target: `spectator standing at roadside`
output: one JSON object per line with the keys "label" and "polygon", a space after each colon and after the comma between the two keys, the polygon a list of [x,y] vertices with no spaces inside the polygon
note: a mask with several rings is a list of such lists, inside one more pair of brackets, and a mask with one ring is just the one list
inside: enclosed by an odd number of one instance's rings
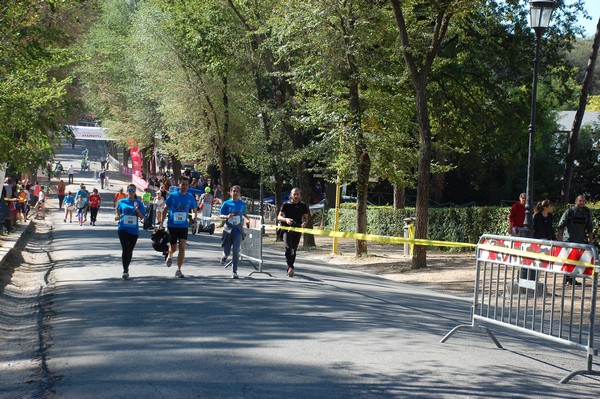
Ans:
{"label": "spectator standing at roadside", "polygon": [[146,207],[151,204],[152,198],[152,194],[149,189],[149,188],[145,187],[144,192],[142,195],[142,201],[145,207]]}
{"label": "spectator standing at roadside", "polygon": [[519,202],[514,203],[511,209],[509,216],[509,222],[510,226],[509,235],[523,237],[525,232],[524,224],[525,216],[526,208],[525,210],[526,197],[526,193],[521,193],[519,197]]}
{"label": "spectator standing at roadside", "polygon": [[556,240],[556,235],[553,229],[553,213],[555,206],[549,199],[545,199],[537,204],[534,210],[533,223],[533,238],[551,240]]}
{"label": "spectator standing at roadside", "polygon": [[319,198],[319,200],[322,200],[324,196],[324,188],[321,182],[321,180],[317,180],[314,190],[318,194]]}
{"label": "spectator standing at roadside", "polygon": [[33,195],[32,202],[34,205],[34,207],[37,203],[39,198],[41,187],[38,181],[35,181],[33,188]]}
{"label": "spectator standing at roadside", "polygon": [[214,198],[211,192],[211,188],[208,186],[204,189],[204,193],[200,197],[200,201],[199,208],[201,211],[202,222],[202,226],[210,226],[211,221],[210,220],[212,213],[212,207]]}
{"label": "spectator standing at roadside", "polygon": [[119,221],[118,228],[118,234],[122,249],[122,264],[123,270],[122,279],[129,279],[129,267],[133,256],[133,252],[139,236],[139,220],[143,220],[145,213],[143,202],[136,198],[136,186],[131,183],[128,187],[128,197],[118,200],[116,211],[116,216],[115,220]]}
{"label": "spectator standing at roadside", "polygon": [[62,209],[65,196],[66,185],[65,184],[63,180],[60,180],[56,187],[57,191],[57,196],[59,203],[59,209]]}
{"label": "spectator standing at roadside", "polygon": [[55,174],[58,179],[62,178],[61,177],[61,173],[63,172],[63,167],[61,163],[61,161],[57,161],[57,163],[55,166]]}
{"label": "spectator standing at roadside", "polygon": [[73,184],[74,182],[74,168],[72,164],[71,164],[67,170],[68,176],[68,184]]}
{"label": "spectator standing at roadside", "polygon": [[19,191],[18,198],[18,217],[17,215],[18,220],[22,221],[26,221],[27,216],[27,208],[29,201],[29,194],[25,187],[26,186],[21,186]]}
{"label": "spectator standing at roadside", "polygon": [[[185,255],[189,225],[189,213],[193,210],[194,219],[197,219],[197,203],[194,195],[188,192],[190,182],[188,177],[182,176],[179,179],[179,191],[172,191],[166,199],[164,212],[168,214],[168,229],[170,237],[170,248],[166,260],[166,264],[169,268],[172,264],[172,255],[178,250],[176,277],[180,278],[184,277],[181,270]],[[179,241],[179,247],[176,246]],[[161,222],[160,228],[163,227]]]}
{"label": "spectator standing at roadside", "polygon": [[47,190],[46,192],[45,186],[40,186],[39,194],[38,195],[38,199],[34,208],[34,217],[36,218],[38,217],[38,213],[41,209],[41,219],[45,219],[45,206],[46,196]]}
{"label": "spectator standing at roadside", "polygon": [[96,188],[94,188],[88,199],[90,210],[90,225],[96,226],[95,225],[95,224],[97,220],[97,216],[100,206],[101,202],[101,198]]}
{"label": "spectator standing at roadside", "polygon": [[232,251],[232,278],[237,279],[238,277],[237,272],[241,243],[244,233],[244,224],[250,222],[246,215],[246,206],[245,202],[241,200],[241,188],[237,185],[233,185],[230,191],[231,198],[224,202],[221,207],[219,216],[225,223],[223,230],[222,237],[223,256],[220,261],[221,265],[225,265],[229,255]]}
{"label": "spectator standing at roadside", "polygon": [[[301,201],[301,192],[299,188],[293,188],[290,193],[290,199],[283,204],[277,218],[284,226],[293,227],[306,227],[309,216],[309,209],[307,205]],[[283,235],[283,240],[285,244],[285,254],[287,266],[287,275],[292,278],[294,274],[294,265],[296,257],[296,253],[302,233],[299,232],[284,230]]]}
{"label": "spectator standing at roadside", "polygon": [[165,201],[162,193],[160,190],[156,192],[156,198],[154,199],[154,203],[157,221],[157,224],[162,227],[164,216]]}
{"label": "spectator standing at roadside", "polygon": [[[534,209],[533,222],[533,238],[548,240],[555,240],[556,236],[553,229],[553,216],[554,204],[549,199],[545,199],[537,204]],[[523,279],[533,280],[537,280],[537,272],[534,270],[522,268],[519,276]]]}
{"label": "spectator standing at roadside", "polygon": [[[586,204],[586,199],[584,195],[580,195],[576,197],[575,206],[566,209],[561,218],[558,224],[558,230],[557,239],[575,243],[589,244],[593,245],[594,236],[593,231],[593,224],[590,211]],[[569,284],[580,285],[574,277],[565,276],[565,283]]]}

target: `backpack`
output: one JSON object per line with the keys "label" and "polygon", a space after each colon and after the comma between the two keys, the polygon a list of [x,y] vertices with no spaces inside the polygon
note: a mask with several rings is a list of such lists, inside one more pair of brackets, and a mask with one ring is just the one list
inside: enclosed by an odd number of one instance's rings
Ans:
{"label": "backpack", "polygon": [[163,252],[163,253],[168,251],[170,246],[170,236],[167,231],[163,229],[159,229],[154,232],[151,236],[152,245],[153,249],[159,252]]}

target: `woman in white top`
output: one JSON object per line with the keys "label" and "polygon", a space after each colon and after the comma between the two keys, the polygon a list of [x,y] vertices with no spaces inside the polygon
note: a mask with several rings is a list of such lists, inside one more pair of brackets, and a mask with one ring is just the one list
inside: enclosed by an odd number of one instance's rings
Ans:
{"label": "woman in white top", "polygon": [[157,221],[158,225],[162,225],[164,216],[165,201],[163,197],[162,196],[161,191],[157,191],[156,194],[154,201],[155,208]]}
{"label": "woman in white top", "polygon": [[45,217],[45,203],[47,192],[46,188],[44,186],[40,186],[40,194],[39,192],[38,200],[34,208],[34,212],[35,218],[36,218],[40,217],[38,213],[41,209],[41,218],[44,219]]}

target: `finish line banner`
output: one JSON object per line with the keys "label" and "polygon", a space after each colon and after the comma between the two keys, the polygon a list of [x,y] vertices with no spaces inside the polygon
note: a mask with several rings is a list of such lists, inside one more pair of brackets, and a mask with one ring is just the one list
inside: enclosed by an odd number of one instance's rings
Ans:
{"label": "finish line banner", "polygon": [[82,126],[66,125],[73,133],[76,139],[83,140],[96,140],[107,141],[111,140],[106,134],[107,129],[106,128],[86,126]]}

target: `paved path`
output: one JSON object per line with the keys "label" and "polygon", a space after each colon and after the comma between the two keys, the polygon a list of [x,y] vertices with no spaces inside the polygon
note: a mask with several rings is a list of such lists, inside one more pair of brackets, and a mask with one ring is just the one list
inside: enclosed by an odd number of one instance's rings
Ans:
{"label": "paved path", "polygon": [[[282,250],[266,251],[264,269],[274,275],[246,275],[255,269],[247,262],[240,263],[240,280],[231,280],[229,271],[217,264],[220,253],[218,234],[191,236],[184,266],[185,279],[174,278],[175,267],[166,268],[160,255],[151,248],[148,231],[141,233],[130,269],[131,280],[121,280],[120,248],[111,206],[102,208],[97,226],[64,223],[58,211],[51,211],[45,223],[51,228],[44,246],[52,260],[44,308],[44,398],[471,398],[597,398],[600,394],[600,378],[576,377],[568,386],[557,383],[569,371],[586,367],[584,355],[544,341],[538,341],[496,330],[505,350],[498,350],[486,336],[474,333],[457,333],[446,345],[438,342],[452,327],[469,321],[470,301],[394,282],[375,276],[327,266],[299,255],[296,277],[286,277]],[[94,187],[91,175],[76,177],[90,188]],[[103,191],[105,204],[112,193]],[[115,176],[110,176],[114,184],[120,183]]]}

